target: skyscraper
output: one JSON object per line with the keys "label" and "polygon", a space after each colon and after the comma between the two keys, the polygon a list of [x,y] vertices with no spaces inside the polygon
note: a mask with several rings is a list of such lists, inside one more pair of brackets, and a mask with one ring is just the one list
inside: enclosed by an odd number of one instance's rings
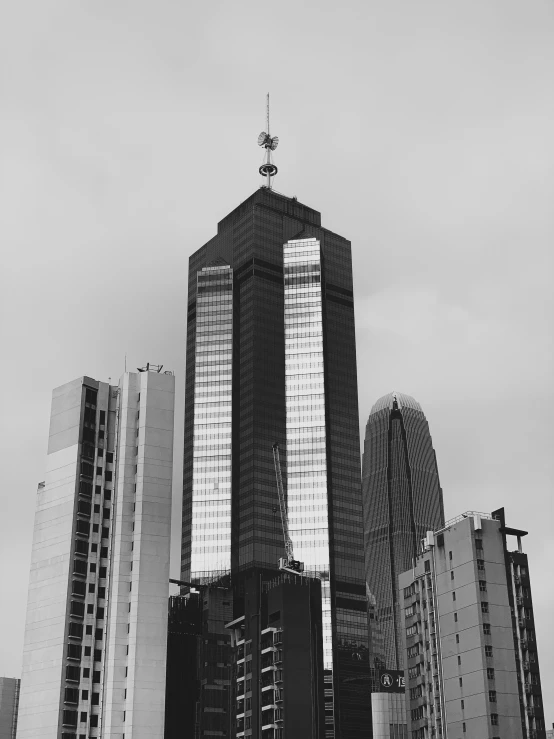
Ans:
{"label": "skyscraper", "polygon": [[162,739],[164,715],[174,403],[174,378],[172,373],[147,372],[125,373],[117,387],[84,376],[53,390],[45,481],[38,486],[25,636],[18,730],[18,739],[83,739],[93,737]]}
{"label": "skyscraper", "polygon": [[367,670],[367,640],[359,454],[356,362],[350,242],[322,227],[318,211],[262,187],[219,223],[217,235],[191,256],[189,266],[182,562],[182,579],[205,580],[231,572],[236,594],[249,571],[256,568],[272,578],[284,548],[279,518],[272,447],[276,441],[281,447],[290,529],[296,559],[303,560],[307,574],[321,578],[326,689],[326,734],[340,738],[364,736],[370,722],[363,680]]}
{"label": "skyscraper", "polygon": [[363,460],[362,481],[364,508],[365,562],[367,582],[372,597],[374,618],[370,622],[372,634],[372,666],[396,670],[403,669],[402,634],[398,598],[398,575],[410,568],[419,551],[419,543],[428,530],[436,530],[444,524],[444,511],[435,453],[427,421],[419,404],[410,396],[394,392],[384,396],[374,404],[367,422]]}
{"label": "skyscraper", "polygon": [[19,699],[20,687],[20,680],[15,678],[0,677],[0,739],[16,739],[17,723]]}

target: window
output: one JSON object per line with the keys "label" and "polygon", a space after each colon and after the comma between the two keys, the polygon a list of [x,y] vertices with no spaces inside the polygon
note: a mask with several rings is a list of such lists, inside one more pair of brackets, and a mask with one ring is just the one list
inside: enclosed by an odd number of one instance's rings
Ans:
{"label": "window", "polygon": [[107,568],[103,566],[99,568],[99,577],[102,578],[106,578],[107,574]]}
{"label": "window", "polygon": [[105,492],[104,496],[105,500],[111,500],[111,490],[105,490]]}
{"label": "window", "polygon": [[454,591],[452,594],[452,600],[455,601],[456,601],[456,594]]}
{"label": "window", "polygon": [[490,680],[494,680],[495,678],[495,673],[494,668],[488,667],[487,670],[487,678]]}
{"label": "window", "polygon": [[425,560],[424,566],[425,572],[430,572],[430,562],[429,560]]}
{"label": "window", "polygon": [[490,635],[491,633],[491,628],[489,623],[483,623],[483,631],[485,635]]}
{"label": "window", "polygon": [[91,656],[91,648],[90,646],[86,646],[84,650],[85,657],[86,656]]}
{"label": "window", "polygon": [[477,566],[478,570],[483,570],[485,569],[485,565],[484,560],[480,559],[477,559]]}
{"label": "window", "polygon": [[82,700],[88,700],[88,690],[82,690],[81,693]]}
{"label": "window", "polygon": [[106,471],[105,474],[105,481],[108,482],[112,481],[113,475],[112,471]]}
{"label": "window", "polygon": [[463,678],[461,677],[459,677],[459,686],[462,687],[463,683]]}
{"label": "window", "polygon": [[462,727],[463,733],[466,733],[466,724],[467,723],[463,722]]}
{"label": "window", "polygon": [[461,665],[461,656],[458,656],[457,659],[458,665]]}
{"label": "window", "polygon": [[[76,666],[72,665],[68,665],[66,668],[66,680],[76,682],[78,682],[80,678],[80,668]],[[84,676],[84,670],[83,673]]]}
{"label": "window", "polygon": [[87,614],[91,615],[94,614],[94,604],[87,604]]}
{"label": "window", "polygon": [[109,536],[109,528],[107,527],[102,527],[102,538],[108,538]]}
{"label": "window", "polygon": [[[71,710],[63,710],[63,725],[77,727],[77,719],[78,715],[77,711]],[[73,734],[66,734],[66,736],[76,736]]]}
{"label": "window", "polygon": [[98,693],[93,692],[92,695],[92,697],[91,704],[95,706],[99,705],[99,700],[100,694]]}
{"label": "window", "polygon": [[479,586],[480,592],[486,592],[487,589],[486,582],[485,580],[479,580]]}
{"label": "window", "polygon": [[464,710],[465,704],[464,705],[464,701],[462,698],[461,703],[461,709]]}
{"label": "window", "polygon": [[86,635],[92,635],[92,625],[87,625],[86,628]]}
{"label": "window", "polygon": [[80,535],[87,536],[88,538],[90,531],[90,525],[88,522],[78,519],[76,527],[76,533]]}
{"label": "window", "polygon": [[83,678],[87,678],[87,680],[90,676],[90,668],[84,668],[83,671]]}
{"label": "window", "polygon": [[485,645],[485,656],[489,658],[492,658],[493,656],[493,649],[491,645]]}
{"label": "window", "polygon": [[496,691],[492,690],[490,690],[489,693],[489,701],[495,703],[496,703]]}
{"label": "window", "polygon": [[113,458],[114,456],[112,452],[107,452],[106,457],[107,464],[108,463],[113,463]]}
{"label": "window", "polygon": [[89,568],[91,573],[95,573],[96,571],[96,564],[94,563],[90,563]]}
{"label": "window", "polygon": [[458,620],[458,616],[457,612],[454,612],[454,622],[457,622]]}
{"label": "window", "polygon": [[95,494],[100,495],[101,493],[101,485],[96,485],[95,488]]}
{"label": "window", "polygon": [[460,640],[459,638],[459,634],[456,634],[456,642],[458,645]]}
{"label": "window", "polygon": [[73,580],[72,583],[72,594],[84,597],[86,594],[86,585],[84,582]]}
{"label": "window", "polygon": [[498,714],[492,713],[491,714],[491,725],[498,726]]}
{"label": "window", "polygon": [[80,717],[80,722],[82,723],[86,723],[87,721],[87,712],[81,712]]}
{"label": "window", "polygon": [[96,629],[95,630],[95,640],[101,641],[103,638],[103,630],[99,628],[98,628]]}
{"label": "window", "polygon": [[75,616],[79,618],[84,618],[84,603],[72,600],[70,608],[70,615]]}
{"label": "window", "polygon": [[488,614],[489,612],[489,606],[488,602],[482,601],[481,604],[481,610],[483,614]]}
{"label": "window", "polygon": [[100,425],[105,425],[106,416],[106,412],[102,410],[100,412],[100,416],[99,421]]}
{"label": "window", "polygon": [[454,570],[451,570],[451,580],[454,580]]}
{"label": "window", "polygon": [[106,592],[106,588],[104,587],[99,587],[98,592],[98,598],[100,599],[104,599],[105,597]]}
{"label": "window", "polygon": [[95,649],[94,652],[94,661],[98,661],[97,662],[101,661],[102,657],[102,653],[100,649]]}
{"label": "window", "polygon": [[96,684],[100,683],[100,671],[93,671],[93,683]]}
{"label": "window", "polygon": [[95,591],[95,584],[91,583],[88,586],[88,592],[90,593],[94,593]]}
{"label": "window", "polygon": [[90,727],[93,728],[97,728],[98,726],[98,715],[94,714],[90,716]]}
{"label": "window", "polygon": [[108,548],[107,546],[103,546],[102,548],[101,546],[101,552],[100,554],[101,558],[107,558],[108,556]]}
{"label": "window", "polygon": [[95,504],[94,507],[94,513],[100,513],[100,506],[99,504]]}
{"label": "window", "polygon": [[91,553],[97,553],[97,551],[98,545],[96,543],[92,543],[91,546]]}
{"label": "window", "polygon": [[102,474],[102,467],[98,466],[96,468],[96,474],[101,476]]}
{"label": "window", "polygon": [[98,607],[97,610],[97,616],[96,616],[98,620],[103,620],[104,618],[104,608],[102,607]]}
{"label": "window", "polygon": [[452,551],[449,551],[449,560],[452,561]]}
{"label": "window", "polygon": [[79,692],[77,688],[65,688],[64,695],[64,702],[67,703],[77,704],[79,699]]}
{"label": "window", "polygon": [[94,533],[98,533],[99,531],[99,524],[93,524],[93,531]]}
{"label": "window", "polygon": [[110,509],[105,507],[104,506],[103,513],[103,518],[105,519],[109,519],[110,517]]}
{"label": "window", "polygon": [[475,539],[475,544],[476,550],[482,550],[483,548],[482,539],[478,538]]}

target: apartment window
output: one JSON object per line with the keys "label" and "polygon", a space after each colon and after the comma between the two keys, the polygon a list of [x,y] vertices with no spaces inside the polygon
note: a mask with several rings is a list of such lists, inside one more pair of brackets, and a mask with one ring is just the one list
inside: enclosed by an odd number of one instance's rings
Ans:
{"label": "apartment window", "polygon": [[102,653],[100,649],[95,649],[94,652],[94,661],[99,662],[101,661],[102,657]]}
{"label": "apartment window", "polygon": [[458,645],[460,640],[459,638],[459,634],[456,634],[456,642]]}
{"label": "apartment window", "polygon": [[90,549],[91,549],[91,553],[97,553],[97,550],[98,546],[96,543],[92,543]]}
{"label": "apartment window", "polygon": [[98,466],[96,468],[96,474],[101,476],[102,474],[102,467]]}
{"label": "apartment window", "polygon": [[106,588],[104,587],[99,587],[98,592],[98,598],[100,599],[104,599],[105,597],[106,592]]}
{"label": "apartment window", "polygon": [[86,585],[84,582],[73,580],[72,583],[72,594],[80,596],[85,597],[86,593]]}
{"label": "apartment window", "polygon": [[87,712],[81,712],[80,717],[80,722],[82,723],[86,723],[87,721]]}
{"label": "apartment window", "polygon": [[104,618],[104,608],[102,607],[98,607],[97,610],[96,618],[99,620],[103,620]]}
{"label": "apartment window", "polygon": [[90,563],[89,568],[91,573],[95,573],[96,571],[96,564],[94,563]]}
{"label": "apartment window", "polygon": [[93,629],[92,625],[87,625],[86,628],[86,635],[92,635],[92,629]]}
{"label": "apartment window", "polygon": [[80,668],[76,666],[72,665],[68,665],[66,668],[66,680],[76,682],[78,682],[80,678]]}
{"label": "apartment window", "polygon": [[490,635],[491,633],[491,628],[489,623],[483,623],[483,631],[485,635]]}
{"label": "apartment window", "polygon": [[81,693],[82,700],[88,700],[88,690],[82,690]]}
{"label": "apartment window", "polygon": [[110,517],[110,509],[105,507],[103,510],[103,518],[105,519],[109,519]]}
{"label": "apartment window", "polygon": [[101,641],[103,638],[103,630],[99,628],[98,628],[96,629],[95,630],[95,640]]}
{"label": "apartment window", "polygon": [[455,601],[456,601],[456,594],[454,591],[452,594],[452,600]]}
{"label": "apartment window", "polygon": [[479,586],[480,592],[486,592],[487,588],[486,581],[484,580],[479,580]]}
{"label": "apartment window", "polygon": [[114,456],[112,452],[107,452],[106,457],[107,464],[108,463],[113,463],[113,460]]}
{"label": "apartment window", "polygon": [[98,715],[94,714],[90,716],[90,727],[93,728],[97,728],[98,726]]}
{"label": "apartment window", "polygon": [[94,614],[94,605],[92,604],[87,604],[87,614],[91,615]]}
{"label": "apartment window", "polygon": [[483,548],[483,546],[482,539],[475,538],[475,544],[476,550],[482,550]]}
{"label": "apartment window", "polygon": [[111,471],[106,471],[105,474],[105,481],[108,482],[112,481],[112,479],[113,475]]}
{"label": "apartment window", "polygon": [[106,578],[107,574],[107,568],[103,566],[99,568],[99,577],[102,578]]}
{"label": "apartment window", "polygon": [[451,580],[454,580],[454,570],[451,570]]}
{"label": "apartment window", "polygon": [[489,606],[488,602],[482,601],[481,604],[481,610],[483,614],[488,614],[489,612]]}
{"label": "apartment window", "polygon": [[106,412],[102,410],[100,412],[100,420],[99,418],[100,425],[105,425],[106,416]]}
{"label": "apartment window", "polygon": [[101,485],[96,485],[95,488],[95,494],[100,495],[102,490]]}
{"label": "apartment window", "polygon": [[427,560],[424,562],[424,566],[425,572],[430,572],[430,562],[431,561]]}
{"label": "apartment window", "polygon": [[461,656],[459,656],[457,657],[458,665],[461,665]]}
{"label": "apartment window", "polygon": [[87,680],[90,676],[90,668],[84,668],[83,671],[83,678],[87,678]]}
{"label": "apartment window", "polygon": [[491,714],[491,725],[498,726],[499,722],[498,721],[498,714],[492,713]]}
{"label": "apartment window", "polygon": [[98,693],[93,692],[92,695],[91,705],[95,706],[99,705],[99,700],[100,694]]}
{"label": "apartment window", "polygon": [[111,490],[105,490],[104,499],[107,501],[111,500]]}
{"label": "apartment window", "polygon": [[489,693],[489,701],[493,703],[496,703],[497,698],[496,697],[496,691],[492,690],[490,690]]}
{"label": "apartment window", "polygon": [[485,656],[491,658],[493,657],[493,649],[491,645],[485,645]]}
{"label": "apartment window", "polygon": [[109,528],[107,527],[102,527],[102,538],[108,538],[109,536]]}
{"label": "apartment window", "polygon": [[461,703],[461,709],[464,710],[465,704],[464,705],[464,701],[462,698]]}
{"label": "apartment window", "polygon": [[100,683],[100,671],[96,670],[97,671],[93,671],[93,683],[96,684]]}
{"label": "apartment window", "polygon": [[100,513],[100,506],[99,504],[95,504],[94,507],[94,513]]}
{"label": "apartment window", "polygon": [[84,618],[84,603],[72,600],[70,608],[70,614],[79,618]]}
{"label": "apartment window", "polygon": [[466,733],[466,724],[464,721],[462,725],[463,733]]}
{"label": "apartment window", "polygon": [[91,655],[91,648],[90,646],[86,646],[84,649],[84,653],[86,657],[92,656]]}
{"label": "apartment window", "polygon": [[495,673],[494,668],[488,667],[487,670],[487,678],[490,680],[494,680],[495,678]]}
{"label": "apartment window", "polygon": [[102,548],[101,546],[101,555],[100,553],[101,558],[107,558],[108,556],[108,548],[107,546],[103,546]]}
{"label": "apartment window", "polygon": [[480,559],[477,559],[477,566],[478,570],[483,570],[485,569],[485,565],[484,560]]}
{"label": "apartment window", "polygon": [[463,685],[463,678],[461,677],[459,677],[459,686],[462,687]]}
{"label": "apartment window", "polygon": [[457,622],[458,620],[458,616],[457,612],[454,612],[454,621]]}
{"label": "apartment window", "polygon": [[90,593],[94,593],[95,591],[95,584],[91,583],[88,586],[88,592]]}
{"label": "apartment window", "polygon": [[97,453],[99,458],[102,458],[104,455],[104,450],[100,448],[99,448]]}
{"label": "apartment window", "polygon": [[452,551],[449,551],[449,560],[452,561]]}
{"label": "apartment window", "polygon": [[99,531],[99,524],[93,524],[93,533],[98,533]]}

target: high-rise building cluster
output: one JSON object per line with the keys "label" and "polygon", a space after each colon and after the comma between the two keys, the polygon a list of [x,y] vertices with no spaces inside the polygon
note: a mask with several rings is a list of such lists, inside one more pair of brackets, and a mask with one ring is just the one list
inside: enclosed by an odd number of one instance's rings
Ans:
{"label": "high-rise building cluster", "polygon": [[[216,235],[189,258],[180,579],[169,579],[175,375],[154,364],[125,374],[115,386],[84,376],[53,391],[45,480],[38,486],[20,696],[4,700],[5,684],[0,681],[1,721],[19,739],[249,739],[546,739],[528,563],[520,542],[526,532],[507,527],[502,508],[489,514],[469,512],[445,522],[442,488],[428,422],[418,401],[397,391],[376,400],[367,422],[362,466],[360,451],[351,242],[321,226],[320,213],[271,189],[271,176],[264,170],[269,181],[219,223]],[[180,589],[170,597],[169,582]]]}

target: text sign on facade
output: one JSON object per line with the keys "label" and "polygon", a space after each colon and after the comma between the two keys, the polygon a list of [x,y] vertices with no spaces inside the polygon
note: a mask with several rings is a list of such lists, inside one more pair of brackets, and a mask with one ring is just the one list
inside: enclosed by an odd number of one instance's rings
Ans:
{"label": "text sign on facade", "polygon": [[404,671],[394,670],[380,671],[379,678],[379,687],[381,691],[404,693],[405,691],[405,680]]}

